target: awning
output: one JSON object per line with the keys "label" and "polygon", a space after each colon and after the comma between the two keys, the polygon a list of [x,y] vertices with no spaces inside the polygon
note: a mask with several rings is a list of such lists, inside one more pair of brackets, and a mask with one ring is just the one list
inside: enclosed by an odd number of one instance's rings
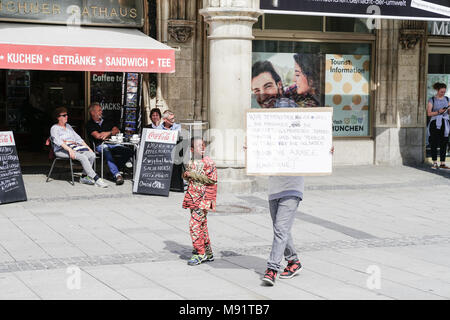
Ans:
{"label": "awning", "polygon": [[47,25],[8,23],[0,23],[0,69],[9,69],[54,70],[77,71],[102,71],[123,72],[168,73],[175,72],[175,50],[163,44],[135,29]]}

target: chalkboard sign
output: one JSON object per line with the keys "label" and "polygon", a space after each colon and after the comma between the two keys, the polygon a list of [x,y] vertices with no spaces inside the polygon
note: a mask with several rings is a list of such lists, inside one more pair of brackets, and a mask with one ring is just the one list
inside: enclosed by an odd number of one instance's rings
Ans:
{"label": "chalkboard sign", "polygon": [[133,193],[168,196],[169,195],[171,179],[173,167],[173,150],[177,142],[178,131],[159,130],[144,128],[143,131],[137,160],[137,164],[133,188]]}
{"label": "chalkboard sign", "polygon": [[247,136],[247,144],[246,161],[247,175],[280,175],[285,176],[290,175],[294,176],[313,175],[328,175],[332,173],[332,155],[330,151],[332,147],[332,116],[333,108],[325,107],[315,108],[289,108],[255,109],[248,110],[246,118]]}
{"label": "chalkboard sign", "polygon": [[18,156],[12,131],[8,131],[4,132],[0,132],[0,205],[2,204],[20,201],[26,201],[27,199],[23,180]]}

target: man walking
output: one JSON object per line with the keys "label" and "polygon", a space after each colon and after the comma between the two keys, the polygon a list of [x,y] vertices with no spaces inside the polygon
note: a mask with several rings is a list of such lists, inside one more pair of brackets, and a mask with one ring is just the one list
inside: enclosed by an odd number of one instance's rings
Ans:
{"label": "man walking", "polygon": [[[304,185],[304,177],[300,176],[270,176],[268,183],[269,204],[270,214],[272,219],[274,235],[273,239],[271,252],[267,264],[267,270],[262,280],[269,285],[273,286],[278,273],[281,269],[281,264],[283,257],[288,261],[287,265],[284,270],[280,275],[280,279],[287,279],[291,278],[301,270],[302,266],[295,250],[291,233],[291,229],[294,222],[298,206],[303,197]],[[258,102],[262,108],[297,107],[296,103],[280,103],[283,99],[281,79],[269,61],[254,63],[252,70],[252,91],[255,95]],[[273,88],[272,92],[267,88]]]}

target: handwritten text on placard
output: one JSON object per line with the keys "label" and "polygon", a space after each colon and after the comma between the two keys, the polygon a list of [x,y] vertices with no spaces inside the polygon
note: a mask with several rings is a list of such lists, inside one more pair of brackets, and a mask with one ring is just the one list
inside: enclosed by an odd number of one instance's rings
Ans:
{"label": "handwritten text on placard", "polygon": [[321,112],[316,108],[303,108],[301,109],[275,109],[267,111],[248,111],[247,116],[247,171],[249,175],[255,174],[270,175],[286,174],[290,175],[313,174],[321,174],[332,173],[332,160],[330,151],[332,146],[332,108],[320,108]]}

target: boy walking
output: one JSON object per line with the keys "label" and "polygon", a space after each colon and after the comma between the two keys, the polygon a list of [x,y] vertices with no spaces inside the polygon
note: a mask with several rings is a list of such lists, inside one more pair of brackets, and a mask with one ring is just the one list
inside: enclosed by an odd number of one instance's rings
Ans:
{"label": "boy walking", "polygon": [[212,159],[204,155],[205,151],[205,144],[202,138],[195,137],[191,139],[191,151],[194,159],[189,162],[187,169],[183,175],[184,179],[189,180],[188,188],[183,201],[183,208],[190,209],[191,217],[189,226],[193,247],[193,255],[187,265],[197,265],[207,261],[213,261],[214,259],[211,247],[207,224],[207,215],[208,211],[215,211],[216,206],[217,184],[217,171],[216,166]]}

